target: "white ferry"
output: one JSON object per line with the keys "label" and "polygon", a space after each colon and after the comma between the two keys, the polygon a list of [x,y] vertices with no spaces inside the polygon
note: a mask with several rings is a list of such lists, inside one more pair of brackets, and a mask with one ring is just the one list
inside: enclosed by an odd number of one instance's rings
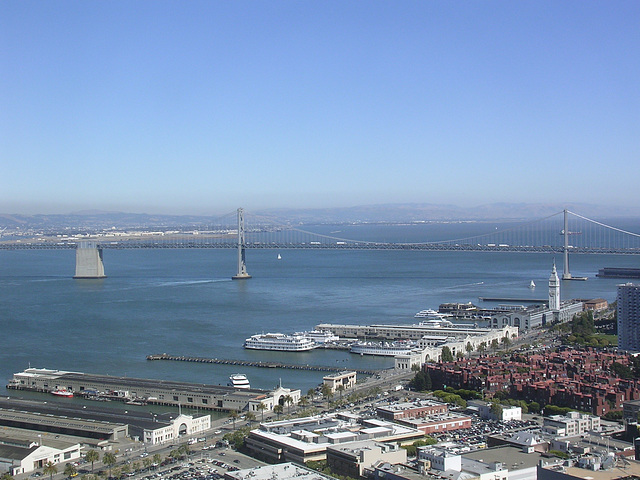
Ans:
{"label": "white ferry", "polygon": [[334,335],[330,330],[313,330],[299,333],[295,333],[295,335],[305,336],[303,337],[309,338],[318,344],[324,344],[330,342],[335,342],[340,340],[340,336]]}
{"label": "white ferry", "polygon": [[228,386],[231,386],[237,389],[250,389],[250,383],[246,375],[242,374],[232,374],[229,378]]}
{"label": "white ferry", "polygon": [[367,341],[365,342],[357,342],[351,345],[350,352],[353,353],[363,355],[392,356],[403,355],[413,353],[417,348],[415,344],[410,342],[371,342]]}
{"label": "white ferry", "polygon": [[440,313],[434,310],[430,309],[426,309],[419,312],[415,314],[415,318],[419,318],[423,321],[418,322],[420,326],[431,327],[429,328],[454,327],[453,323],[448,319],[453,317],[448,315]]}
{"label": "white ferry", "polygon": [[301,335],[287,335],[280,333],[255,334],[244,341],[244,348],[251,349],[265,350],[286,351],[295,351],[295,352],[312,350],[318,345],[311,339]]}

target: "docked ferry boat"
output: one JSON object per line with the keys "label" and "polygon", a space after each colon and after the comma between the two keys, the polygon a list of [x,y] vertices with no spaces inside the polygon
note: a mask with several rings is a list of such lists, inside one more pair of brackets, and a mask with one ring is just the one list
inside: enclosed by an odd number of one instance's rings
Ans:
{"label": "docked ferry boat", "polygon": [[246,375],[242,374],[232,374],[229,378],[228,386],[231,386],[237,389],[250,389],[250,383]]}
{"label": "docked ferry boat", "polygon": [[351,345],[350,352],[353,353],[363,355],[392,356],[403,355],[413,353],[417,348],[415,344],[411,342],[379,342],[363,341],[361,342],[357,342]]}
{"label": "docked ferry boat", "polygon": [[312,350],[317,347],[317,343],[307,337],[300,335],[287,335],[280,333],[267,333],[254,335],[245,340],[244,348],[262,350],[289,351],[295,352]]}

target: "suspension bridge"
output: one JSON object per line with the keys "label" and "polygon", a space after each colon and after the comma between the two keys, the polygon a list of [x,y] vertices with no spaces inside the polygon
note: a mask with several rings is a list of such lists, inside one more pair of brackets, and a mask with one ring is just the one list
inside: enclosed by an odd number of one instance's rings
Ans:
{"label": "suspension bridge", "polygon": [[[104,278],[103,249],[176,248],[229,248],[237,251],[238,267],[233,279],[247,279],[246,254],[247,249],[338,249],[462,251],[489,251],[545,253],[562,254],[564,258],[563,280],[573,279],[569,270],[569,254],[640,254],[640,234],[600,222],[567,210],[542,218],[516,224],[477,235],[445,240],[428,240],[416,242],[391,242],[372,239],[353,239],[335,235],[340,232],[319,233],[317,226],[302,227],[279,222],[263,216],[247,216],[242,208],[220,217],[215,224],[184,230],[103,232],[49,237],[41,236],[32,239],[0,240],[0,249],[76,249],[76,278]],[[483,224],[489,229],[492,224]]]}

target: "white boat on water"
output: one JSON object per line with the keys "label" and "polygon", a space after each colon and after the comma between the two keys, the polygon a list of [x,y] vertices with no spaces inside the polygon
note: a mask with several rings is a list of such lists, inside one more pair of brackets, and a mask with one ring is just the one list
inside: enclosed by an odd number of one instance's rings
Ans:
{"label": "white boat on water", "polygon": [[330,342],[335,342],[340,340],[340,336],[334,335],[330,330],[314,330],[310,331],[300,332],[294,334],[309,338],[316,343],[321,345]]}
{"label": "white boat on water", "polygon": [[71,398],[74,396],[73,392],[69,391],[65,389],[55,389],[50,392],[53,395],[66,398]]}
{"label": "white boat on water", "polygon": [[277,257],[278,261],[279,260],[282,258],[280,254],[278,254]]}
{"label": "white boat on water", "polygon": [[532,279],[529,285],[529,288],[534,289],[536,286],[533,280]]}
{"label": "white boat on water", "polygon": [[408,342],[379,342],[363,341],[361,342],[357,342],[351,345],[350,352],[353,353],[363,355],[393,356],[409,354],[415,351],[417,347],[414,343]]}
{"label": "white boat on water", "polygon": [[419,312],[415,314],[415,318],[419,318],[423,321],[418,322],[420,326],[424,326],[432,328],[451,327],[453,326],[453,323],[448,319],[453,317],[441,313],[431,309],[427,309]]}
{"label": "white boat on water", "polygon": [[231,386],[237,389],[250,389],[250,383],[246,375],[242,374],[232,374],[229,378],[228,386]]}
{"label": "white boat on water", "polygon": [[300,335],[287,335],[280,333],[267,333],[254,335],[244,341],[244,348],[262,350],[289,351],[298,352],[311,350],[317,347],[317,343],[307,337]]}

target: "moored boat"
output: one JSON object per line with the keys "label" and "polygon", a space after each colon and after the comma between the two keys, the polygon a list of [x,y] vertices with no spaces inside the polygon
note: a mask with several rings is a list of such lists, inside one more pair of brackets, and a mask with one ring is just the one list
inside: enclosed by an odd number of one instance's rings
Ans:
{"label": "moored boat", "polygon": [[65,389],[55,389],[50,392],[53,395],[61,397],[70,398],[74,396],[73,392],[69,391]]}
{"label": "moored boat", "polygon": [[227,385],[239,389],[250,389],[250,383],[246,375],[242,374],[233,374],[229,377],[229,381]]}
{"label": "moored boat", "polygon": [[301,335],[287,335],[280,333],[267,333],[254,335],[244,341],[244,348],[251,349],[265,350],[288,351],[298,352],[311,350],[317,347],[317,344],[311,339]]}

